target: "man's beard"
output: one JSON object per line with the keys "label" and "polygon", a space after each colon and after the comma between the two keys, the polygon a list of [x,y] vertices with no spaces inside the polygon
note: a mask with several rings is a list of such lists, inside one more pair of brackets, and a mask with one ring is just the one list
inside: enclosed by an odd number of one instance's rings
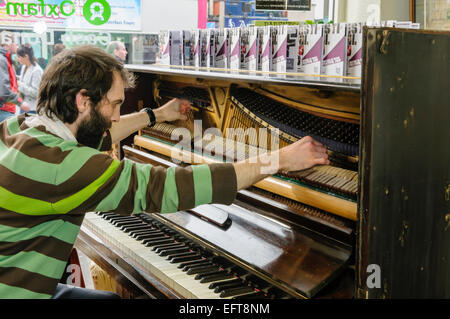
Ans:
{"label": "man's beard", "polygon": [[106,130],[110,129],[112,124],[110,120],[108,120],[99,113],[96,108],[92,106],[89,118],[82,121],[78,129],[76,138],[79,143],[92,148],[98,149],[101,141]]}

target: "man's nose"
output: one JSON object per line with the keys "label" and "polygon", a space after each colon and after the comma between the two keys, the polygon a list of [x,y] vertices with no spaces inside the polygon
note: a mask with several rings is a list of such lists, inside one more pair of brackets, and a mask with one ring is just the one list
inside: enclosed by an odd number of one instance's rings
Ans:
{"label": "man's nose", "polygon": [[118,107],[117,106],[114,110],[113,114],[111,118],[111,121],[114,122],[119,122],[120,118],[120,108]]}

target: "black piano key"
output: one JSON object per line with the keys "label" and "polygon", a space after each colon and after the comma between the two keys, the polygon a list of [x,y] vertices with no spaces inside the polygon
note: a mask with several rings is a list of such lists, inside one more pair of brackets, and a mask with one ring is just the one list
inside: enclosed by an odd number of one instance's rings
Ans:
{"label": "black piano key", "polygon": [[214,281],[230,279],[235,278],[232,274],[228,274],[227,272],[223,271],[221,272],[216,274],[212,274],[204,276],[200,279],[200,283],[209,283]]}
{"label": "black piano key", "polygon": [[224,281],[219,281],[211,283],[208,287],[210,289],[215,289],[217,287],[222,284],[238,282],[242,284],[242,280],[237,278],[233,279]]}
{"label": "black piano key", "polygon": [[102,216],[102,217],[111,216],[117,215],[116,213],[110,212],[96,212],[96,214]]}
{"label": "black piano key", "polygon": [[106,214],[102,214],[102,218],[104,218],[106,220],[110,220],[112,218],[120,216],[114,213],[104,213]]}
{"label": "black piano key", "polygon": [[214,266],[217,268],[218,268],[217,265],[213,264],[211,261],[205,260],[200,261],[202,262],[197,262],[185,265],[186,266],[180,267],[183,271],[188,271],[193,268],[202,267],[210,266]]}
{"label": "black piano key", "polygon": [[211,261],[205,258],[202,257],[197,260],[188,261],[181,263],[178,266],[179,269],[183,269],[183,271],[185,267],[188,267],[192,265],[203,264],[204,264]]}
{"label": "black piano key", "polygon": [[141,236],[147,234],[149,234],[150,230],[141,229],[143,230],[134,231],[130,231],[129,234],[131,237],[136,239],[138,237],[136,236]]}
{"label": "black piano key", "polygon": [[204,265],[206,266],[196,267],[192,267],[189,269],[188,269],[186,273],[189,275],[196,275],[205,273],[209,273],[212,271],[217,271],[218,269],[219,268],[215,265]]}
{"label": "black piano key", "polygon": [[119,221],[114,224],[119,227],[129,225],[129,226],[134,225],[148,225],[144,223],[139,219],[135,220],[125,221]]}
{"label": "black piano key", "polygon": [[228,282],[218,282],[217,286],[214,288],[214,292],[217,293],[221,292],[227,289],[241,287],[247,287],[247,285],[243,284],[241,280],[237,279],[236,280],[232,280]]}
{"label": "black piano key", "polygon": [[184,247],[189,248],[185,243],[180,242],[177,242],[173,243],[157,245],[151,248],[155,253],[158,253],[162,251],[162,250],[174,248],[180,248]]}
{"label": "black piano key", "polygon": [[157,233],[147,233],[139,235],[135,237],[137,241],[145,240],[158,239],[165,238],[169,238],[163,235],[165,234],[159,232]]}
{"label": "black piano key", "polygon": [[271,285],[259,277],[258,277],[255,275],[251,274],[245,277],[245,281],[249,283],[251,285],[261,290],[266,288],[270,286]]}
{"label": "black piano key", "polygon": [[146,234],[142,234],[136,237],[136,238],[138,241],[140,237],[142,239],[145,241],[150,241],[160,239],[167,239],[169,238],[174,239],[171,237],[166,235],[166,234],[159,232],[153,232]]}
{"label": "black piano key", "polygon": [[238,295],[247,294],[245,293],[250,293],[254,292],[254,289],[251,287],[247,286],[245,287],[235,287],[233,288],[225,289],[220,293],[220,297],[224,298],[227,297]]}
{"label": "black piano key", "polygon": [[131,218],[129,219],[125,219],[117,220],[111,223],[114,225],[119,227],[123,225],[130,224],[142,223],[139,219],[135,218]]}
{"label": "black piano key", "polygon": [[287,294],[287,293],[276,287],[272,286],[264,290],[270,299],[283,299],[291,297]]}
{"label": "black piano key", "polygon": [[247,271],[240,267],[232,264],[233,265],[223,266],[221,263],[222,268],[226,270],[230,273],[235,275],[237,277],[243,277],[248,274],[248,271]]}
{"label": "black piano key", "polygon": [[116,222],[131,220],[136,219],[135,217],[126,216],[122,216],[118,215],[119,216],[114,216],[109,218],[109,221],[114,224]]}
{"label": "black piano key", "polygon": [[123,217],[124,216],[120,216],[118,217],[111,217],[107,220],[112,224],[115,225],[115,223],[126,220],[129,220]]}
{"label": "black piano key", "polygon": [[162,257],[170,255],[168,254],[177,253],[190,252],[192,251],[188,248],[182,247],[181,248],[163,249],[157,254],[161,256]]}
{"label": "black piano key", "polygon": [[226,268],[236,266],[232,262],[227,259],[223,258],[225,257],[215,256],[213,259],[214,262],[220,265],[221,265],[222,268]]}
{"label": "black piano key", "polygon": [[145,228],[133,230],[131,232],[130,231],[131,235],[137,234],[136,235],[147,233],[145,234],[153,234],[158,233],[162,234],[164,233],[160,231],[151,227],[152,226],[146,226]]}
{"label": "black piano key", "polygon": [[135,223],[135,221],[130,221],[119,220],[111,222],[111,224],[117,227],[119,227],[128,223]]}
{"label": "black piano key", "polygon": [[186,242],[189,242],[189,240],[188,240],[184,237],[180,235],[176,234],[167,234],[171,236],[178,241],[182,242],[181,241],[188,243]]}
{"label": "black piano key", "polygon": [[186,256],[176,257],[171,260],[170,263],[176,263],[183,262],[187,261],[194,260],[201,258],[201,256],[200,254],[196,254],[191,256]]}
{"label": "black piano key", "polygon": [[118,221],[111,222],[111,224],[119,228],[122,226],[127,225],[136,224],[141,222],[138,220],[116,220]]}
{"label": "black piano key", "polygon": [[173,253],[169,253],[167,256],[167,260],[172,260],[173,258],[186,256],[194,254],[199,254],[196,252],[188,250],[187,252]]}
{"label": "black piano key", "polygon": [[129,233],[136,232],[142,230],[148,230],[150,229],[147,225],[140,223],[142,224],[132,225],[125,225],[120,228],[126,232],[131,232]]}
{"label": "black piano key", "polygon": [[188,251],[192,251],[190,248],[183,243],[176,242],[172,243],[159,245],[152,247],[152,249],[155,253],[160,254],[161,252],[165,252],[169,253],[173,250],[180,250],[180,249]]}
{"label": "black piano key", "polygon": [[126,224],[122,224],[118,226],[116,227],[118,227],[122,230],[126,232],[135,228],[146,226],[139,222],[134,222],[132,223]]}
{"label": "black piano key", "polygon": [[255,292],[247,294],[235,296],[231,299],[266,299],[268,298],[263,292],[259,291],[260,292],[255,291]]}
{"label": "black piano key", "polygon": [[158,239],[154,238],[150,240],[147,240],[149,239],[143,241],[143,244],[148,247],[151,247],[158,244],[173,242],[173,239],[169,237],[165,237]]}
{"label": "black piano key", "polygon": [[197,274],[195,277],[196,280],[199,280],[206,276],[220,274],[225,273],[225,271],[221,270],[217,267],[215,269],[207,272],[205,272],[201,274]]}
{"label": "black piano key", "polygon": [[135,239],[138,241],[146,241],[158,239],[169,238],[162,233],[144,233],[136,236]]}

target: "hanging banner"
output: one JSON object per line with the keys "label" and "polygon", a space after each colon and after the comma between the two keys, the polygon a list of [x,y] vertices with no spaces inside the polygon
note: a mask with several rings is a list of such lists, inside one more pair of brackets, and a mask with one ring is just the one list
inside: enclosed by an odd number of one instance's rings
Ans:
{"label": "hanging banner", "polygon": [[255,0],[255,10],[279,10],[300,11],[311,11],[311,0]]}
{"label": "hanging banner", "polygon": [[0,25],[12,27],[32,27],[37,23],[45,22],[48,28],[90,29],[107,30],[137,31],[141,30],[141,0],[131,0],[127,1],[117,0],[0,0]]}

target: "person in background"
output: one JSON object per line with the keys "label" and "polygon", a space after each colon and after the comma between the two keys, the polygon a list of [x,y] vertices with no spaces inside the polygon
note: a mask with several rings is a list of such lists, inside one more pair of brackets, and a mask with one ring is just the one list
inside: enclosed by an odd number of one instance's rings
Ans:
{"label": "person in background", "polygon": [[107,46],[106,51],[107,53],[111,54],[117,58],[120,62],[125,63],[126,59],[128,53],[125,46],[123,42],[119,41],[113,41]]}
{"label": "person in background", "polygon": [[19,95],[18,92],[16,74],[15,70],[13,66],[11,56],[17,52],[17,46],[14,42],[14,38],[11,32],[4,31],[0,35],[0,45],[1,43],[0,52],[0,122],[14,115],[16,111],[16,106],[19,106],[23,110],[28,110],[29,106]]}
{"label": "person in background", "polygon": [[53,48],[52,53],[52,57],[56,56],[58,54],[67,48],[66,47],[63,43],[56,43]]}
{"label": "person in background", "polygon": [[39,66],[43,69],[45,69],[48,63],[48,62],[45,58],[41,57],[37,59]]}
{"label": "person in background", "polygon": [[19,78],[18,85],[18,90],[25,102],[29,103],[29,107],[26,109],[22,108],[21,113],[36,113],[36,108],[38,99],[38,95],[39,85],[42,77],[43,71],[39,64],[37,63],[37,59],[35,58],[33,49],[30,44],[24,44],[17,50],[17,54],[19,62],[22,66],[21,71]]}

